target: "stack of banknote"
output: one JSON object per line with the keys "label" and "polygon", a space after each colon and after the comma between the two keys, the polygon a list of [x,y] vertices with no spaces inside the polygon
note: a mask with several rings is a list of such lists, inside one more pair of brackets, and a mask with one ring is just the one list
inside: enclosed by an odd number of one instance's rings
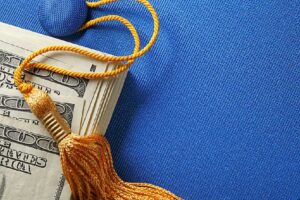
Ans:
{"label": "stack of banknote", "polygon": [[[49,200],[70,199],[70,191],[61,170],[57,145],[38,119],[32,114],[21,94],[14,85],[13,75],[14,71],[27,56],[38,49],[51,45],[74,45],[64,41],[42,35],[6,24],[0,23],[0,200],[36,199],[41,200]],[[31,82],[36,87],[48,93],[54,100],[60,114],[64,117],[71,127],[73,132],[80,135],[87,135],[92,133],[105,134],[107,128],[126,77],[126,73],[112,79],[90,80],[74,77],[70,77],[43,70],[34,69],[25,72],[24,79]],[[106,63],[87,58],[77,54],[62,52],[51,52],[38,57],[33,61],[46,63],[62,67],[66,69],[77,71],[104,72],[117,68],[118,63]]]}

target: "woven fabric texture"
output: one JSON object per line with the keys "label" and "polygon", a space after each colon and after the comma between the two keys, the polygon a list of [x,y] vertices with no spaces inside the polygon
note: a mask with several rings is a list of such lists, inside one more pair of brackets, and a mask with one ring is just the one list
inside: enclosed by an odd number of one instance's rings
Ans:
{"label": "woven fabric texture", "polygon": [[[238,200],[269,199],[276,200],[300,198],[300,156],[299,152],[300,140],[300,17],[300,2],[296,0],[284,1],[275,0],[271,1],[210,0],[196,1],[156,1],[151,1],[159,13],[161,22],[161,31],[157,43],[149,53],[134,64],[127,79],[107,134],[108,139],[111,143],[115,165],[120,176],[127,181],[152,183],[163,187],[174,192],[185,199],[202,200]],[[113,23],[106,23],[69,37],[62,39],[112,54],[118,55],[131,53],[133,46],[129,33],[123,27]],[[41,33],[46,34],[39,22],[38,15],[39,9],[38,4],[46,0],[26,0],[10,1],[0,0],[0,21]],[[146,11],[133,1],[129,0],[89,11],[88,19],[109,14],[120,14],[130,19],[138,28],[142,40],[146,41],[152,32],[152,21]]]}

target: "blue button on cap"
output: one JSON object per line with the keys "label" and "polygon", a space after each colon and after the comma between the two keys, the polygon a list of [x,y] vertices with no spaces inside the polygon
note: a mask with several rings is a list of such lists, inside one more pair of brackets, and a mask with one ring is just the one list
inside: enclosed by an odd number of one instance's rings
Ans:
{"label": "blue button on cap", "polygon": [[42,26],[46,32],[53,36],[67,36],[76,33],[83,24],[87,18],[88,8],[85,0],[41,0],[39,7],[39,19]]}

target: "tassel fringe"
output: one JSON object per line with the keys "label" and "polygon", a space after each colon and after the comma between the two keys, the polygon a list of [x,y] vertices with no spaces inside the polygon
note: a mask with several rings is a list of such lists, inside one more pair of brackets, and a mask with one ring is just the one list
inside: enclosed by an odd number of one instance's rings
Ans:
{"label": "tassel fringe", "polygon": [[73,196],[73,200],[128,200],[138,200],[142,199],[151,200],[179,200],[180,198],[166,190],[154,185],[142,183],[132,183],[124,182],[117,174],[114,168],[109,143],[103,136],[97,134],[83,137],[77,135],[71,134],[59,143],[60,154],[62,167],[65,176],[70,186]]}

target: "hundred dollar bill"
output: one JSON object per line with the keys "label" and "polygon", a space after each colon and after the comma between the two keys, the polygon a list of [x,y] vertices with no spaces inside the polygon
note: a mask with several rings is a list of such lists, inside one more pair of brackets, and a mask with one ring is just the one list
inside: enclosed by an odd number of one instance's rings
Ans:
{"label": "hundred dollar bill", "polygon": [[[26,72],[25,77],[26,80],[30,80],[36,87],[53,95],[60,96],[78,97],[85,100],[82,119],[80,126],[80,134],[86,134],[100,125],[103,134],[104,134],[108,125],[110,119],[101,121],[102,117],[98,115],[105,112],[98,112],[106,102],[110,101],[109,96],[110,87],[114,79],[98,80],[89,80],[81,78],[66,76],[43,70],[35,69]],[[16,90],[13,79],[13,75],[14,71],[27,56],[34,51],[49,45],[62,45],[77,46],[67,42],[25,30],[2,23],[0,23],[0,88],[14,89]],[[106,63],[94,60],[77,54],[65,52],[50,52],[36,58],[34,61],[46,63],[62,67],[66,69],[77,71],[106,72],[116,67],[117,63]],[[115,106],[115,103],[110,110],[106,110],[110,117]],[[116,90],[115,98],[118,99],[121,90]],[[117,78],[126,76],[126,73]],[[88,49],[100,54],[100,52]],[[122,88],[123,84],[117,86]],[[111,101],[116,103],[116,100]]]}
{"label": "hundred dollar bill", "polygon": [[5,175],[0,173],[0,200],[1,200],[2,195],[3,196],[5,185]]}
{"label": "hundred dollar bill", "polygon": [[[0,115],[5,116],[19,120],[34,126],[39,126],[41,122],[37,118],[31,111],[23,97],[21,93],[17,91],[5,89],[0,89]],[[79,133],[81,119],[83,110],[84,102],[83,98],[74,97],[70,99],[70,98],[62,96],[54,96],[53,99],[56,105],[58,111],[72,128],[73,132]]]}
{"label": "hundred dollar bill", "polygon": [[68,185],[61,171],[58,148],[56,144],[44,129],[39,126],[34,126],[11,118],[0,116],[0,200],[22,200],[26,199],[37,200],[65,200],[70,199],[71,193]]}

